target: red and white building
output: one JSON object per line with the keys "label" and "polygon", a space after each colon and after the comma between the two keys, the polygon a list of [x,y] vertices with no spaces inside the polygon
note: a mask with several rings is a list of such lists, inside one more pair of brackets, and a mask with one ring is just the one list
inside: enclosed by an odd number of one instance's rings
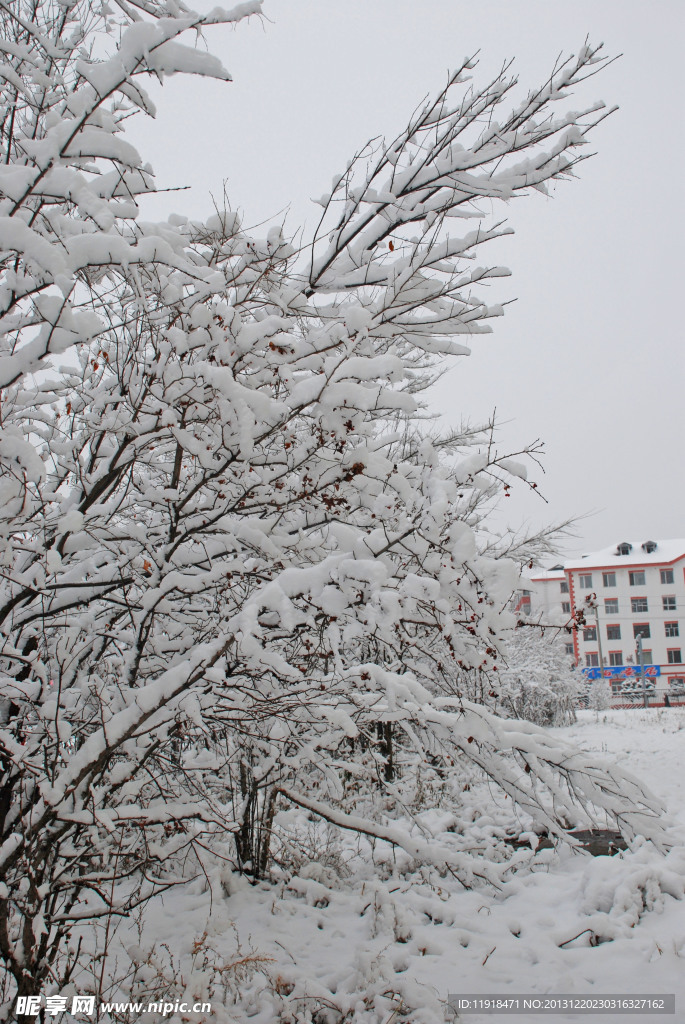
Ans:
{"label": "red and white building", "polygon": [[569,635],[567,649],[574,656],[576,664],[592,677],[603,675],[618,688],[635,674],[637,664],[636,645],[638,636],[642,636],[643,656],[646,675],[652,677],[658,691],[673,692],[685,688],[685,540],[641,541],[624,541],[605,549],[568,560],[531,578],[527,602],[530,613],[554,623],[576,625]]}

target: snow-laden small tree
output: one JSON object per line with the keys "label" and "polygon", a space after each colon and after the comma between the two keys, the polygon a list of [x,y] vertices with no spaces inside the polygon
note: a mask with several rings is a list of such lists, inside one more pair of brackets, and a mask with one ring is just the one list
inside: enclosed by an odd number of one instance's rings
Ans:
{"label": "snow-laden small tree", "polygon": [[[526,474],[520,460],[501,457],[487,428],[439,438],[422,431],[422,390],[502,308],[486,304],[477,287],[507,272],[485,262],[484,244],[510,229],[486,220],[482,210],[571,174],[584,153],[587,132],[606,115],[601,103],[563,115],[556,104],[604,62],[588,45],[507,113],[499,114],[515,85],[507,69],[479,90],[468,83],[474,62],[466,60],[396,139],[364,148],[321,200],[322,219],[308,245],[297,252],[276,227],[264,239],[248,235],[233,212],[218,209],[204,224],[179,217],[152,224],[138,218],[137,197],[155,187],[151,170],[123,135],[130,114],[154,112],[143,82],[177,72],[229,77],[217,59],[178,38],[259,12],[258,0],[201,16],[177,1],[20,0],[1,4],[0,331],[0,614],[2,703],[0,813],[0,955],[12,981],[7,994],[29,995],[69,980],[79,955],[74,927],[126,913],[179,878],[181,855],[196,866],[208,844],[232,834],[242,866],[257,875],[266,868],[270,819],[277,799],[290,799],[337,823],[396,843],[425,861],[493,876],[497,873],[404,828],[341,811],[345,778],[388,768],[388,725],[404,736],[405,772],[429,753],[451,771],[455,753],[479,766],[557,836],[570,800],[579,799],[618,817],[626,831],[658,836],[658,815],[639,782],[596,768],[531,724],[501,720],[449,690],[456,666],[495,669],[504,607],[518,577],[517,564],[479,536],[483,499]],[[466,234],[451,231],[466,218],[475,224]]]}
{"label": "snow-laden small tree", "polygon": [[501,672],[498,699],[505,712],[541,725],[557,725],[570,724],[575,721],[575,710],[584,681],[574,669],[573,660],[565,651],[566,634],[555,628],[541,629],[535,623],[521,625],[506,639],[502,650],[504,665]]}
{"label": "snow-laden small tree", "polygon": [[604,679],[596,679],[591,681],[587,691],[587,707],[595,712],[595,719],[598,720],[600,712],[606,710],[611,707],[612,699],[612,691],[610,683]]}

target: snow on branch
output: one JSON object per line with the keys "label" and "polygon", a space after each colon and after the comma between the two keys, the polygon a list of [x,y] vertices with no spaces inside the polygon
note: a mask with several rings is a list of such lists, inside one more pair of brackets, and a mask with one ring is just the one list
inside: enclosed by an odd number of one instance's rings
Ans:
{"label": "snow on branch", "polygon": [[502,267],[478,267],[467,272],[460,269],[464,260],[473,260],[481,245],[510,231],[499,223],[455,239],[448,232],[449,217],[483,218],[482,199],[508,200],[518,193],[545,188],[545,182],[568,175],[576,163],[587,156],[576,151],[586,144],[586,133],[607,115],[602,102],[563,115],[552,114],[551,105],[607,62],[598,48],[584,46],[576,58],[565,61],[542,88],[532,92],[501,121],[494,118],[516,83],[507,65],[496,78],[480,90],[468,84],[475,61],[466,59],[434,100],[425,104],[413,117],[404,131],[389,143],[376,140],[363,149],[334,182],[331,192],[317,200],[324,210],[313,240],[308,277],[310,294],[343,293],[351,288],[366,296],[365,306],[379,335],[389,336],[389,324],[400,326],[404,335],[414,326],[414,340],[437,333],[476,333],[490,328],[485,321],[502,310],[472,299],[470,284],[507,273]]}

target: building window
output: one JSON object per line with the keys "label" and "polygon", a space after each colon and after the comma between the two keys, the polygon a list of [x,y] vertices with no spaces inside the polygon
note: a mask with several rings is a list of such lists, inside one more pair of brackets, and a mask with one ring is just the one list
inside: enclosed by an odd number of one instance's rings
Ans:
{"label": "building window", "polygon": [[670,595],[666,596],[663,596],[662,599],[663,610],[666,611],[676,610],[676,599],[675,595]]}
{"label": "building window", "polygon": [[603,575],[603,585],[605,588],[612,587],[616,587],[616,572],[604,572]]}
{"label": "building window", "polygon": [[646,597],[642,597],[638,598],[631,598],[631,610],[633,613],[648,612],[648,601]]}
{"label": "building window", "polygon": [[588,627],[583,629],[583,640],[587,642],[593,642],[597,640],[596,631],[596,627]]}
{"label": "building window", "polygon": [[673,584],[674,580],[674,573],[673,569],[669,568],[670,569],[660,569],[660,582],[665,585],[669,584]]}
{"label": "building window", "polygon": [[640,634],[643,638],[648,638],[651,636],[649,623],[633,623],[633,634],[636,639]]}
{"label": "building window", "polygon": [[642,655],[643,665],[650,665],[653,663],[652,656],[652,650],[643,650]]}
{"label": "building window", "polygon": [[570,602],[562,602],[562,613],[569,615],[570,615],[571,611],[571,607]]}
{"label": "building window", "polygon": [[607,639],[612,640],[621,640],[621,630],[620,625],[616,624],[607,625]]}
{"label": "building window", "polygon": [[630,586],[645,586],[646,582],[645,577],[645,572],[640,570],[641,571],[629,571],[629,582]]}
{"label": "building window", "polygon": [[665,622],[665,633],[666,637],[679,637],[679,624],[676,620],[676,622]]}
{"label": "building window", "polygon": [[614,598],[612,599],[605,599],[604,606],[605,614],[610,615],[618,614],[619,610],[619,606],[618,599]]}
{"label": "building window", "polygon": [[585,655],[585,662],[587,667],[597,667],[599,664],[599,657],[597,652],[592,652]]}
{"label": "building window", "polygon": [[560,593],[565,594],[569,593],[569,590],[568,581],[564,580],[560,582]]}
{"label": "building window", "polygon": [[566,643],[565,646],[565,651],[566,655],[573,655],[574,653],[574,648],[572,643]]}
{"label": "building window", "polygon": [[623,664],[622,652],[618,651],[609,651],[609,666],[622,666]]}
{"label": "building window", "polygon": [[669,664],[681,664],[682,662],[681,649],[667,649],[667,659]]}
{"label": "building window", "polygon": [[579,577],[579,587],[582,589],[592,589],[592,574],[581,574]]}

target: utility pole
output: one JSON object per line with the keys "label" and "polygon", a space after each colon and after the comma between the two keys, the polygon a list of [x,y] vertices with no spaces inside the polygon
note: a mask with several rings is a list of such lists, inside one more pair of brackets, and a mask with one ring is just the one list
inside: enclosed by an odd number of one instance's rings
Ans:
{"label": "utility pole", "polygon": [[643,704],[646,709],[649,706],[646,685],[646,679],[644,670],[644,666],[642,642],[643,636],[640,632],[636,639],[636,651],[639,665],[642,685]]}
{"label": "utility pole", "polygon": [[599,661],[600,674],[600,678],[604,679],[604,663],[599,618],[599,614],[598,603],[596,603],[594,610],[595,614]]}

